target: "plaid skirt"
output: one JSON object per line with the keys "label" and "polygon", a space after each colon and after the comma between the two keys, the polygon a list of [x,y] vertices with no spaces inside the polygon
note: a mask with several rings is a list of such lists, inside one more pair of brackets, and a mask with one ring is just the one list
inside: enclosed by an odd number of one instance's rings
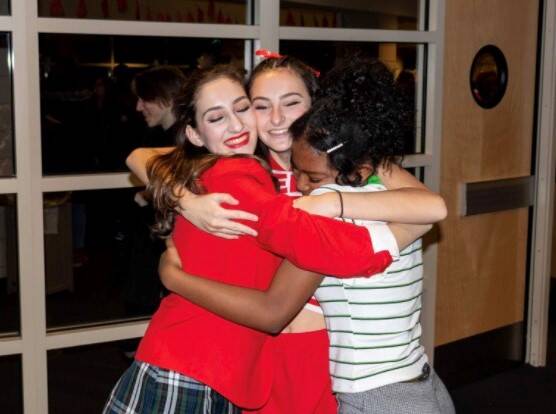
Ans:
{"label": "plaid skirt", "polygon": [[172,414],[176,413],[207,414],[239,414],[240,410],[221,395],[207,386],[193,379],[173,371],[166,370],[143,362],[135,361],[122,376],[115,386],[103,410],[103,414]]}

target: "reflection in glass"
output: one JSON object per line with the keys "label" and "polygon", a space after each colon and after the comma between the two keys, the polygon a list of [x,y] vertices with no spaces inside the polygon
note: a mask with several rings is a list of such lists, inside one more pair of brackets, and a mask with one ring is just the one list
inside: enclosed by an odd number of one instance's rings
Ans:
{"label": "reflection in glass", "polygon": [[9,15],[10,13],[10,5],[9,0],[0,0],[0,15]]}
{"label": "reflection in glass", "polygon": [[151,315],[158,305],[164,290],[159,280],[157,268],[159,257],[165,247],[161,240],[151,238],[150,227],[153,223],[154,213],[150,205],[142,206],[140,199],[142,188],[45,193],[43,197],[44,211],[44,223],[47,327],[52,328],[69,325],[99,323],[117,319],[144,317]]}
{"label": "reflection in glass", "polygon": [[0,385],[2,392],[0,399],[0,412],[3,413],[18,414],[23,413],[22,390],[22,379],[21,356],[17,355],[11,356],[0,356]]}
{"label": "reflection in glass", "polygon": [[39,13],[41,17],[100,19],[149,21],[228,24],[246,24],[247,10],[246,4],[248,0],[181,0],[177,1],[165,0],[144,0],[140,1],[128,0],[109,1],[105,0],[38,0]]}
{"label": "reflection in glass", "polygon": [[302,1],[286,1],[282,0],[280,4],[280,25],[285,26],[344,28],[361,28],[395,30],[425,30],[419,27],[423,24],[424,0],[358,1],[335,0],[324,2]]}
{"label": "reflection in glass", "polygon": [[127,170],[124,161],[130,151],[139,146],[152,146],[152,136],[158,134],[157,128],[148,128],[141,114],[136,111],[136,98],[131,89],[131,81],[136,74],[152,66],[163,65],[174,65],[187,74],[197,66],[215,63],[231,63],[244,68],[245,41],[232,39],[163,38],[157,37],[41,34],[39,43],[41,62],[42,157],[44,175]]}
{"label": "reflection in glass", "polygon": [[404,91],[408,98],[415,103],[416,122],[415,127],[415,133],[407,137],[405,147],[405,153],[419,153],[424,152],[422,134],[423,115],[421,110],[422,95],[420,91],[423,86],[419,80],[422,75],[419,71],[421,67],[418,63],[423,55],[424,46],[413,44],[346,42],[334,41],[292,41],[281,40],[280,45],[280,53],[297,57],[323,74],[332,68],[336,63],[349,58],[355,55],[359,55],[378,59],[386,65],[392,72],[400,88]]}
{"label": "reflection in glass", "polygon": [[11,51],[10,34],[0,32],[0,176],[14,176],[13,133],[12,102],[12,79],[11,72],[12,70],[10,62]]}
{"label": "reflection in glass", "polygon": [[[128,346],[128,341],[121,341],[95,345],[47,351],[49,413],[64,413],[97,414],[101,412],[113,386],[124,371],[131,365],[131,361],[125,358],[124,351]],[[74,409],[79,406],[78,412]]]}
{"label": "reflection in glass", "polygon": [[495,107],[502,99],[506,90],[508,79],[508,67],[507,62],[503,53],[499,48],[493,45],[488,45],[483,47],[479,50],[474,58],[471,68],[470,75],[470,86],[472,95],[479,106],[488,109]]}
{"label": "reflection in glass", "polygon": [[20,328],[19,294],[18,267],[18,260],[17,237],[16,196],[9,194],[0,194],[0,336],[11,335],[18,335]]}

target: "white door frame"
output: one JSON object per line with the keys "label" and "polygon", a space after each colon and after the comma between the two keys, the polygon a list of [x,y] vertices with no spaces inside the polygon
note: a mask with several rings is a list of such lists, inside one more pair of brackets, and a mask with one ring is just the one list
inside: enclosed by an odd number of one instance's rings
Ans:
{"label": "white door frame", "polygon": [[548,338],[549,297],[550,289],[554,198],[556,159],[555,155],[556,91],[556,0],[545,0],[543,4],[542,17],[542,35],[539,50],[541,54],[538,86],[537,141],[535,181],[535,201],[533,210],[530,276],[527,321],[526,362],[536,367],[546,365],[546,358]]}

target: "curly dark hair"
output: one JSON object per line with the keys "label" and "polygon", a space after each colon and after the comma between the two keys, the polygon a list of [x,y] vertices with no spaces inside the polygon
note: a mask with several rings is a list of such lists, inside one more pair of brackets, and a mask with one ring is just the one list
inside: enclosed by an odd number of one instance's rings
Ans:
{"label": "curly dark hair", "polygon": [[323,79],[316,100],[311,109],[291,125],[290,132],[294,140],[305,139],[309,145],[319,152],[327,153],[329,165],[339,172],[335,182],[344,185],[360,186],[365,184],[361,176],[357,173],[358,167],[365,163],[370,164],[373,175],[379,167],[387,168],[393,163],[399,163],[403,155],[404,141],[410,131],[414,126],[414,115],[412,101],[397,88],[391,72],[379,61],[357,57],[336,66]]}

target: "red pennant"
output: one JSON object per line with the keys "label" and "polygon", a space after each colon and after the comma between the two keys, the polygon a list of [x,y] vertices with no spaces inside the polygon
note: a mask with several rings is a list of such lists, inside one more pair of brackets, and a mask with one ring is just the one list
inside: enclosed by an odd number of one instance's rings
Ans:
{"label": "red pennant", "polygon": [[295,20],[293,15],[290,9],[287,14],[286,21],[286,25],[289,26],[295,26]]}
{"label": "red pennant", "polygon": [[232,20],[231,16],[228,15],[225,20],[225,23],[228,24],[232,24]]}
{"label": "red pennant", "polygon": [[207,13],[208,21],[210,22],[214,22],[215,20],[216,13],[215,12],[215,4],[214,0],[209,0],[208,4]]}
{"label": "red pennant", "polygon": [[78,6],[77,7],[76,14],[78,18],[84,18],[86,17],[88,13],[87,8],[85,1],[86,0],[79,0]]}
{"label": "red pennant", "polygon": [[320,24],[319,23],[316,15],[313,16],[314,20],[314,27],[320,27]]}
{"label": "red pennant", "polygon": [[64,17],[65,15],[65,11],[62,3],[61,0],[52,0],[51,4],[50,5],[50,15],[53,17]]}
{"label": "red pennant", "polygon": [[136,12],[135,17],[137,21],[141,20],[141,12],[139,0],[136,0]]}
{"label": "red pennant", "polygon": [[221,10],[219,10],[218,13],[217,18],[217,22],[220,23],[225,23],[225,19],[223,14]]}
{"label": "red pennant", "polygon": [[277,52],[274,52],[267,49],[257,49],[255,52],[256,56],[259,56],[266,59],[278,59],[283,57],[285,57]]}
{"label": "red pennant", "polygon": [[203,10],[199,7],[197,9],[197,17],[196,21],[200,23],[204,22],[205,20],[204,14]]}
{"label": "red pennant", "polygon": [[124,13],[126,10],[127,12],[128,5],[127,0],[117,0],[117,9],[119,13]]}
{"label": "red pennant", "polygon": [[102,0],[101,3],[101,8],[102,14],[105,19],[109,17],[109,7],[108,0]]}

